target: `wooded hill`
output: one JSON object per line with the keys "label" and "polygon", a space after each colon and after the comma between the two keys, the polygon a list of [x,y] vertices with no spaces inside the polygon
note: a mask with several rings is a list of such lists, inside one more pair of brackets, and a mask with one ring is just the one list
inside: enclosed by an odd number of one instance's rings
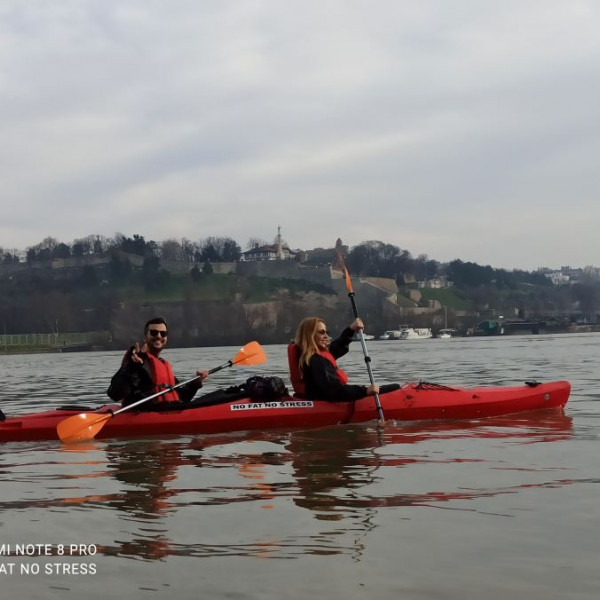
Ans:
{"label": "wooded hill", "polygon": [[[146,319],[161,313],[169,319],[172,346],[239,344],[252,338],[275,343],[288,341],[301,317],[317,314],[325,318],[333,332],[342,328],[352,317],[342,274],[331,269],[335,261],[335,249],[306,254],[304,261],[269,261],[254,264],[223,259],[235,257],[240,247],[226,238],[209,238],[212,243],[188,247],[184,254],[181,242],[154,244],[137,235],[131,238],[120,237],[120,243],[62,247],[29,249],[26,261],[14,260],[16,253],[5,253],[0,269],[0,316],[5,334],[40,333],[107,332],[95,345],[120,348],[137,338]],[[345,261],[351,273],[367,331],[374,334],[399,327],[400,323],[431,327],[474,327],[479,320],[501,314],[506,318],[574,320],[596,318],[599,283],[592,279],[569,286],[556,287],[540,272],[508,271],[456,260],[443,265],[424,256],[414,259],[408,252],[381,242],[366,242],[345,252]],[[445,287],[423,287],[424,281]]]}

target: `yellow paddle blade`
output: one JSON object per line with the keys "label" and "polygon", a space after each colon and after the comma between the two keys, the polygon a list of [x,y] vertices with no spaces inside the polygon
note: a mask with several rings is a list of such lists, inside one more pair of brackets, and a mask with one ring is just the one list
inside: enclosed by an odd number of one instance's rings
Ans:
{"label": "yellow paddle blade", "polygon": [[251,341],[244,346],[240,350],[232,360],[232,364],[245,365],[252,365],[261,364],[267,361],[266,355],[259,343],[255,341]]}
{"label": "yellow paddle blade", "polygon": [[112,413],[108,413],[100,415],[96,413],[80,413],[61,421],[57,426],[57,432],[60,440],[64,442],[73,443],[91,440],[104,425],[105,422],[113,416]]}

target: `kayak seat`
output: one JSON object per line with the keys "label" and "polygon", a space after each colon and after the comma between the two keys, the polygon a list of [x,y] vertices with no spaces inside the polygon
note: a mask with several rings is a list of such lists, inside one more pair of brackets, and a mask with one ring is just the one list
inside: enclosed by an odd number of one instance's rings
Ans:
{"label": "kayak seat", "polygon": [[65,405],[57,408],[56,410],[72,411],[81,412],[92,412],[97,410],[101,407],[92,407],[84,405]]}
{"label": "kayak seat", "polygon": [[219,389],[204,394],[186,402],[180,401],[164,402],[156,403],[152,402],[141,405],[135,412],[177,412],[228,403],[247,397],[247,393],[242,385],[237,386],[232,386],[226,389]]}
{"label": "kayak seat", "polygon": [[218,389],[200,396],[187,403],[187,407],[192,408],[200,406],[208,406],[230,402],[246,397],[247,395],[243,385],[236,386],[231,386],[225,389]]}

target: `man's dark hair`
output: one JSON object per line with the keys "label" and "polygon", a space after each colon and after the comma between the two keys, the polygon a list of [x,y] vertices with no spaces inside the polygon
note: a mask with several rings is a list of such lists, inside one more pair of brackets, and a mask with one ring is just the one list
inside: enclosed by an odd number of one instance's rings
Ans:
{"label": "man's dark hair", "polygon": [[163,324],[167,327],[167,323],[165,318],[163,317],[156,317],[147,321],[147,322],[144,327],[144,333],[145,335],[148,331],[150,325],[157,324]]}

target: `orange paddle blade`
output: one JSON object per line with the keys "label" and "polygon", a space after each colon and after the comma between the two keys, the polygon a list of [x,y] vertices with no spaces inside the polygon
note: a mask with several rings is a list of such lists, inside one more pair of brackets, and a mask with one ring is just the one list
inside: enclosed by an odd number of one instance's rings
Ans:
{"label": "orange paddle blade", "polygon": [[337,251],[337,258],[340,266],[344,273],[346,285],[347,289],[349,293],[353,293],[353,289],[351,279],[348,271],[346,267],[343,259],[341,254]]}
{"label": "orange paddle blade", "polygon": [[244,346],[240,350],[232,360],[232,364],[243,365],[252,365],[261,364],[267,361],[266,355],[259,343],[255,341],[251,341]]}
{"label": "orange paddle blade", "polygon": [[352,294],[353,290],[351,279],[349,274],[346,268],[344,266],[344,269],[346,285],[348,292]]}
{"label": "orange paddle blade", "polygon": [[93,439],[98,432],[104,425],[105,422],[113,416],[112,413],[108,413],[100,415],[97,413],[80,413],[61,421],[57,426],[57,432],[60,440],[64,442],[78,442],[87,441]]}

